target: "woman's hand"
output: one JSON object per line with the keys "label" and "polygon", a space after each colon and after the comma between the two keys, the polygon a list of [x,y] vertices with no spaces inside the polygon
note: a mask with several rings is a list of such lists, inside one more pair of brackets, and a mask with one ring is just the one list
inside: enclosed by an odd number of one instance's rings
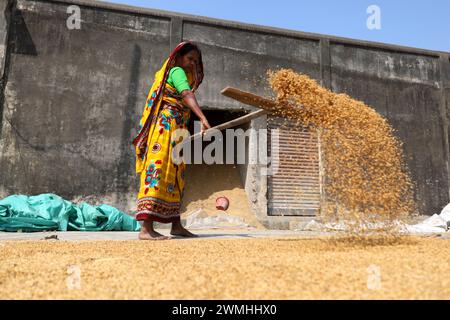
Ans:
{"label": "woman's hand", "polygon": [[203,135],[206,130],[211,128],[210,124],[209,123],[206,118],[202,118],[201,121],[201,132]]}

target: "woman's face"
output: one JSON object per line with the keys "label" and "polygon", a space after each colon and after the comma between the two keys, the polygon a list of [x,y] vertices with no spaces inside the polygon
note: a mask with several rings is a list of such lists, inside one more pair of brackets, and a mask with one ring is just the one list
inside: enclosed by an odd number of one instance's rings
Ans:
{"label": "woman's face", "polygon": [[178,65],[187,71],[192,71],[194,67],[199,61],[199,55],[197,51],[196,50],[192,50],[186,54],[185,55],[180,57]]}

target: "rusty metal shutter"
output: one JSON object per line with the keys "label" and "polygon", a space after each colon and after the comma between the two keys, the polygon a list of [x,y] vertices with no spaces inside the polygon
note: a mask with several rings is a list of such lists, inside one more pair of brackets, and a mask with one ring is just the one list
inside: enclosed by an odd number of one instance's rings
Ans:
{"label": "rusty metal shutter", "polygon": [[[287,119],[274,117],[268,117],[268,156],[276,158],[271,160],[271,166],[278,166],[273,175],[268,175],[268,215],[289,215],[306,216],[317,215],[320,209],[321,199],[320,148],[317,132],[312,131],[307,128],[295,124]],[[278,139],[278,149],[276,144]],[[273,131],[278,128],[277,132]]]}

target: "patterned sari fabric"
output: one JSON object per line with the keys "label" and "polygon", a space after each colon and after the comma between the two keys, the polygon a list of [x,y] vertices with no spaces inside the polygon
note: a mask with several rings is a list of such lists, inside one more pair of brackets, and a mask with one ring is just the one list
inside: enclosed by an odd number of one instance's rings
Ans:
{"label": "patterned sari fabric", "polygon": [[[136,148],[136,171],[140,176],[140,187],[138,196],[136,220],[145,220],[150,218],[160,222],[171,222],[179,218],[184,186],[185,163],[181,163],[177,165],[171,160],[172,150],[179,141],[172,141],[172,133],[178,129],[187,129],[191,111],[188,107],[183,104],[181,96],[175,88],[166,83],[169,71],[175,64],[177,53],[187,42],[183,42],[176,47],[161,69],[156,73],[154,82],[148,94],[144,111],[139,124],[139,132],[133,143]],[[197,89],[203,78],[203,71],[202,60],[200,55],[199,63],[192,73],[186,73],[193,92]]]}

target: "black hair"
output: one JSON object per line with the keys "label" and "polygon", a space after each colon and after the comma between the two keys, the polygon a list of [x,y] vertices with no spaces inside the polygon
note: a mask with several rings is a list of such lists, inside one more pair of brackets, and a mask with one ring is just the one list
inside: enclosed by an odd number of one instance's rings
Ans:
{"label": "black hair", "polygon": [[179,51],[179,55],[182,56],[186,55],[188,53],[193,50],[196,51],[201,55],[201,52],[197,45],[192,43],[186,43]]}

